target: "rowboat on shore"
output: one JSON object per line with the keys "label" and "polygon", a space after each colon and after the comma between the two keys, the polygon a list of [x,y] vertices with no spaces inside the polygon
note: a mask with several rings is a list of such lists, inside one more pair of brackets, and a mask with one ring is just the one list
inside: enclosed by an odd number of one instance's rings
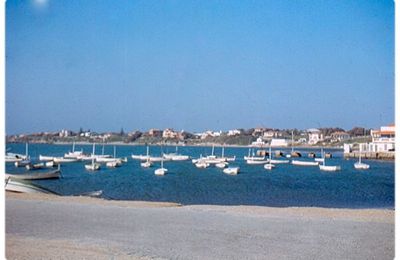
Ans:
{"label": "rowboat on shore", "polygon": [[7,191],[23,193],[39,193],[54,194],[58,194],[54,192],[40,186],[32,183],[29,181],[25,181],[21,179],[17,179],[10,177],[6,179],[5,190]]}
{"label": "rowboat on shore", "polygon": [[28,151],[28,143],[26,143],[26,153],[23,160],[19,160],[15,161],[15,167],[24,167],[29,164],[31,163]]}
{"label": "rowboat on shore", "polygon": [[12,174],[6,173],[5,176],[6,179],[11,178],[11,179],[26,180],[38,180],[53,179],[57,179],[61,177],[61,171],[58,169],[56,170],[45,172],[32,173],[26,174],[27,173],[19,174]]}

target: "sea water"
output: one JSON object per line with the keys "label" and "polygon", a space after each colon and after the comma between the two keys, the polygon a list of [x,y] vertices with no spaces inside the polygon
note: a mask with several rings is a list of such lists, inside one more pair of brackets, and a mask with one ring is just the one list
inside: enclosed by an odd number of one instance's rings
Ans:
{"label": "sea water", "polygon": [[[265,170],[262,165],[247,165],[242,157],[248,154],[248,148],[225,148],[225,156],[236,156],[236,162],[230,162],[230,166],[240,166],[240,174],[233,176],[224,174],[221,169],[212,166],[205,169],[197,169],[190,160],[177,162],[170,161],[164,162],[164,167],[168,169],[168,173],[164,176],[156,176],[153,171],[161,165],[156,162],[152,168],[141,168],[140,161],[131,159],[131,154],[146,154],[146,146],[120,145],[116,147],[118,157],[128,157],[128,162],[117,168],[106,168],[104,164],[99,171],[91,172],[85,170],[84,164],[89,162],[66,163],[61,166],[62,178],[54,180],[42,180],[33,182],[63,195],[78,195],[101,190],[103,198],[119,200],[133,200],[175,202],[183,204],[253,205],[282,207],[293,206],[329,207],[342,208],[394,208],[394,161],[364,160],[371,166],[369,170],[355,170],[353,165],[357,160],[353,159],[345,160],[341,150],[324,150],[333,154],[333,158],[326,160],[326,165],[340,165],[342,170],[335,172],[326,172],[320,171],[318,166],[296,166],[289,164],[277,164],[273,170]],[[56,156],[62,156],[72,149],[72,145],[29,144],[29,155],[33,161],[38,161],[39,155]],[[179,148],[179,153],[196,158],[211,154],[211,147],[198,147],[184,146]],[[168,147],[150,146],[150,152],[151,156],[161,156],[161,150],[166,153],[175,152],[175,147]],[[11,143],[6,145],[10,152],[25,154],[25,144],[17,144]],[[16,168],[13,163],[6,163],[6,173],[22,173],[26,172],[25,168]],[[304,158],[298,158],[302,160],[311,160],[306,155],[311,151],[320,154],[319,149],[295,149],[302,153]],[[77,145],[74,150],[82,150],[89,155],[92,151],[92,145]],[[113,145],[104,145],[105,154],[113,155]],[[102,154],[102,145],[96,145],[96,154]],[[215,155],[221,155],[221,148],[215,147]],[[291,151],[283,149],[286,153]]]}

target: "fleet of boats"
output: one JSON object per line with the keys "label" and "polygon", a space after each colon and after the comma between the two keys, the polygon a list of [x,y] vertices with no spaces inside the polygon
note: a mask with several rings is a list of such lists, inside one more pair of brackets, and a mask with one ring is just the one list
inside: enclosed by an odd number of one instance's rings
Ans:
{"label": "fleet of boats", "polygon": [[[30,158],[28,148],[28,144],[26,144],[26,151],[25,155],[7,152],[5,158],[7,162],[14,162],[16,167],[20,167],[24,166],[29,171],[54,167],[58,166],[58,169],[45,172],[38,171],[34,173],[6,174],[5,176],[8,181],[13,180],[35,180],[60,178],[61,174],[60,168],[60,164],[91,160],[91,163],[84,165],[85,169],[91,171],[96,171],[100,169],[102,163],[111,168],[123,166],[121,165],[129,160],[125,157],[121,158],[116,157],[116,146],[114,146],[114,156],[104,154],[104,145],[101,155],[95,155],[95,148],[96,144],[93,143],[92,154],[85,154],[83,150],[75,151],[75,143],[73,143],[72,150],[66,153],[62,157],[39,155],[39,163],[33,163]],[[313,160],[283,159],[272,158],[272,149],[269,147],[268,159],[264,156],[256,156],[253,150],[249,149],[248,155],[243,157],[244,161],[249,165],[263,165],[264,169],[271,170],[280,164],[286,164],[290,163],[295,166],[318,166],[321,171],[340,171],[342,166],[336,165],[326,165],[326,157],[322,148],[321,151],[321,156]],[[222,148],[220,157],[214,154],[215,149],[213,145],[211,155],[205,156],[200,155],[200,157],[191,160],[195,167],[200,168],[206,168],[213,166],[220,169],[226,174],[235,175],[240,172],[240,168],[236,166],[230,166],[230,162],[235,162],[237,156],[229,157],[225,157],[225,147]],[[132,159],[141,161],[140,165],[145,168],[151,167],[156,162],[160,162],[161,167],[154,170],[154,175],[164,175],[169,171],[164,166],[164,161],[186,161],[192,158],[187,155],[179,154],[177,146],[174,153],[161,153],[161,156],[150,156],[149,146],[146,147],[146,155],[131,155]],[[361,161],[361,149],[358,162],[354,163],[354,169],[369,169],[369,165]],[[18,186],[16,183],[11,186]]]}

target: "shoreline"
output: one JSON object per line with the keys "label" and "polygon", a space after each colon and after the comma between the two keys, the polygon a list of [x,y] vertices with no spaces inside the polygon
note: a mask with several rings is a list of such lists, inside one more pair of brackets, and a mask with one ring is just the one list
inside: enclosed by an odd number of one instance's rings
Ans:
{"label": "shoreline", "polygon": [[31,193],[22,193],[6,191],[5,196],[6,199],[15,199],[33,201],[58,202],[92,205],[111,206],[134,208],[181,208],[203,210],[207,211],[212,210],[241,213],[251,212],[260,215],[273,213],[278,215],[283,213],[301,217],[309,216],[316,217],[347,218],[358,219],[366,219],[366,217],[370,217],[373,219],[377,219],[389,217],[394,217],[395,209],[393,208],[336,208],[299,206],[278,207],[254,205],[225,205],[203,204],[188,204],[188,205],[172,202],[143,201],[137,200],[116,200],[99,198],[87,196],[62,196],[53,194]]}
{"label": "shoreline", "polygon": [[380,209],[356,209],[300,208],[293,207],[281,208],[254,206],[183,205],[177,204],[140,201],[110,201],[97,198],[74,196],[66,197],[44,194],[27,194],[6,192],[5,200],[6,214],[6,259],[170,259],[353,259],[394,259],[394,210]]}

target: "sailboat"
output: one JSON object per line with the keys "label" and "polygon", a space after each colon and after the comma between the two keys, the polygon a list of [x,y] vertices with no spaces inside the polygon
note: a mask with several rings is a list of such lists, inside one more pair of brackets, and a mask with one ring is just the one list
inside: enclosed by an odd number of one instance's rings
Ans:
{"label": "sailboat", "polygon": [[224,152],[224,150],[225,146],[222,146],[221,159],[224,161],[228,162],[232,162],[236,160],[236,156],[230,157],[225,157]]}
{"label": "sailboat", "polygon": [[[341,167],[339,166],[329,166],[325,165],[325,160],[323,160],[323,164],[321,165],[319,165],[320,170],[325,171],[336,171],[341,170]],[[324,157],[324,154],[322,154],[322,157]]]}
{"label": "sailboat", "polygon": [[107,159],[106,164],[106,166],[111,168],[120,167],[122,164],[122,160],[120,158],[116,158],[116,147],[114,144],[114,157],[112,158],[104,158],[102,159]]}
{"label": "sailboat", "polygon": [[254,150],[253,148],[252,155],[250,155],[251,149],[252,148],[249,148],[248,155],[249,156],[244,156],[244,160],[249,161],[263,161],[265,158],[265,156],[255,156]]}
{"label": "sailboat", "polygon": [[175,153],[163,154],[164,158],[169,160],[176,161],[185,161],[190,159],[191,158],[187,155],[182,155],[178,153],[178,146],[176,146]]}
{"label": "sailboat", "polygon": [[15,167],[25,167],[25,166],[30,164],[31,163],[28,153],[28,143],[26,143],[26,152],[24,157],[26,158],[22,160],[19,160],[15,161]]}
{"label": "sailboat", "polygon": [[168,171],[169,170],[163,167],[163,161],[164,161],[162,158],[161,163],[161,168],[156,169],[154,173],[156,174],[154,175],[165,175]]}
{"label": "sailboat", "polygon": [[226,174],[231,175],[237,175],[239,173],[240,169],[239,167],[229,167],[224,169],[223,168],[223,172]]}
{"label": "sailboat", "polygon": [[366,170],[364,169],[369,169],[370,167],[370,165],[361,162],[361,144],[359,144],[359,161],[354,164],[354,168],[357,169]]}
{"label": "sailboat", "polygon": [[269,148],[269,158],[268,163],[264,165],[264,168],[267,170],[271,170],[276,166],[272,164],[271,161],[272,157],[272,153],[271,146]]}
{"label": "sailboat", "polygon": [[77,158],[83,156],[83,150],[79,151],[75,151],[75,142],[73,142],[72,151],[73,152],[69,152],[65,154],[64,153],[64,158],[66,158],[79,159]]}
{"label": "sailboat", "polygon": [[325,156],[324,155],[323,148],[321,148],[321,158],[315,158],[314,160],[317,162],[325,162]]}
{"label": "sailboat", "polygon": [[93,143],[92,159],[92,163],[90,164],[86,164],[85,167],[87,170],[93,171],[98,170],[100,169],[100,165],[99,163],[95,163],[95,143]]}

